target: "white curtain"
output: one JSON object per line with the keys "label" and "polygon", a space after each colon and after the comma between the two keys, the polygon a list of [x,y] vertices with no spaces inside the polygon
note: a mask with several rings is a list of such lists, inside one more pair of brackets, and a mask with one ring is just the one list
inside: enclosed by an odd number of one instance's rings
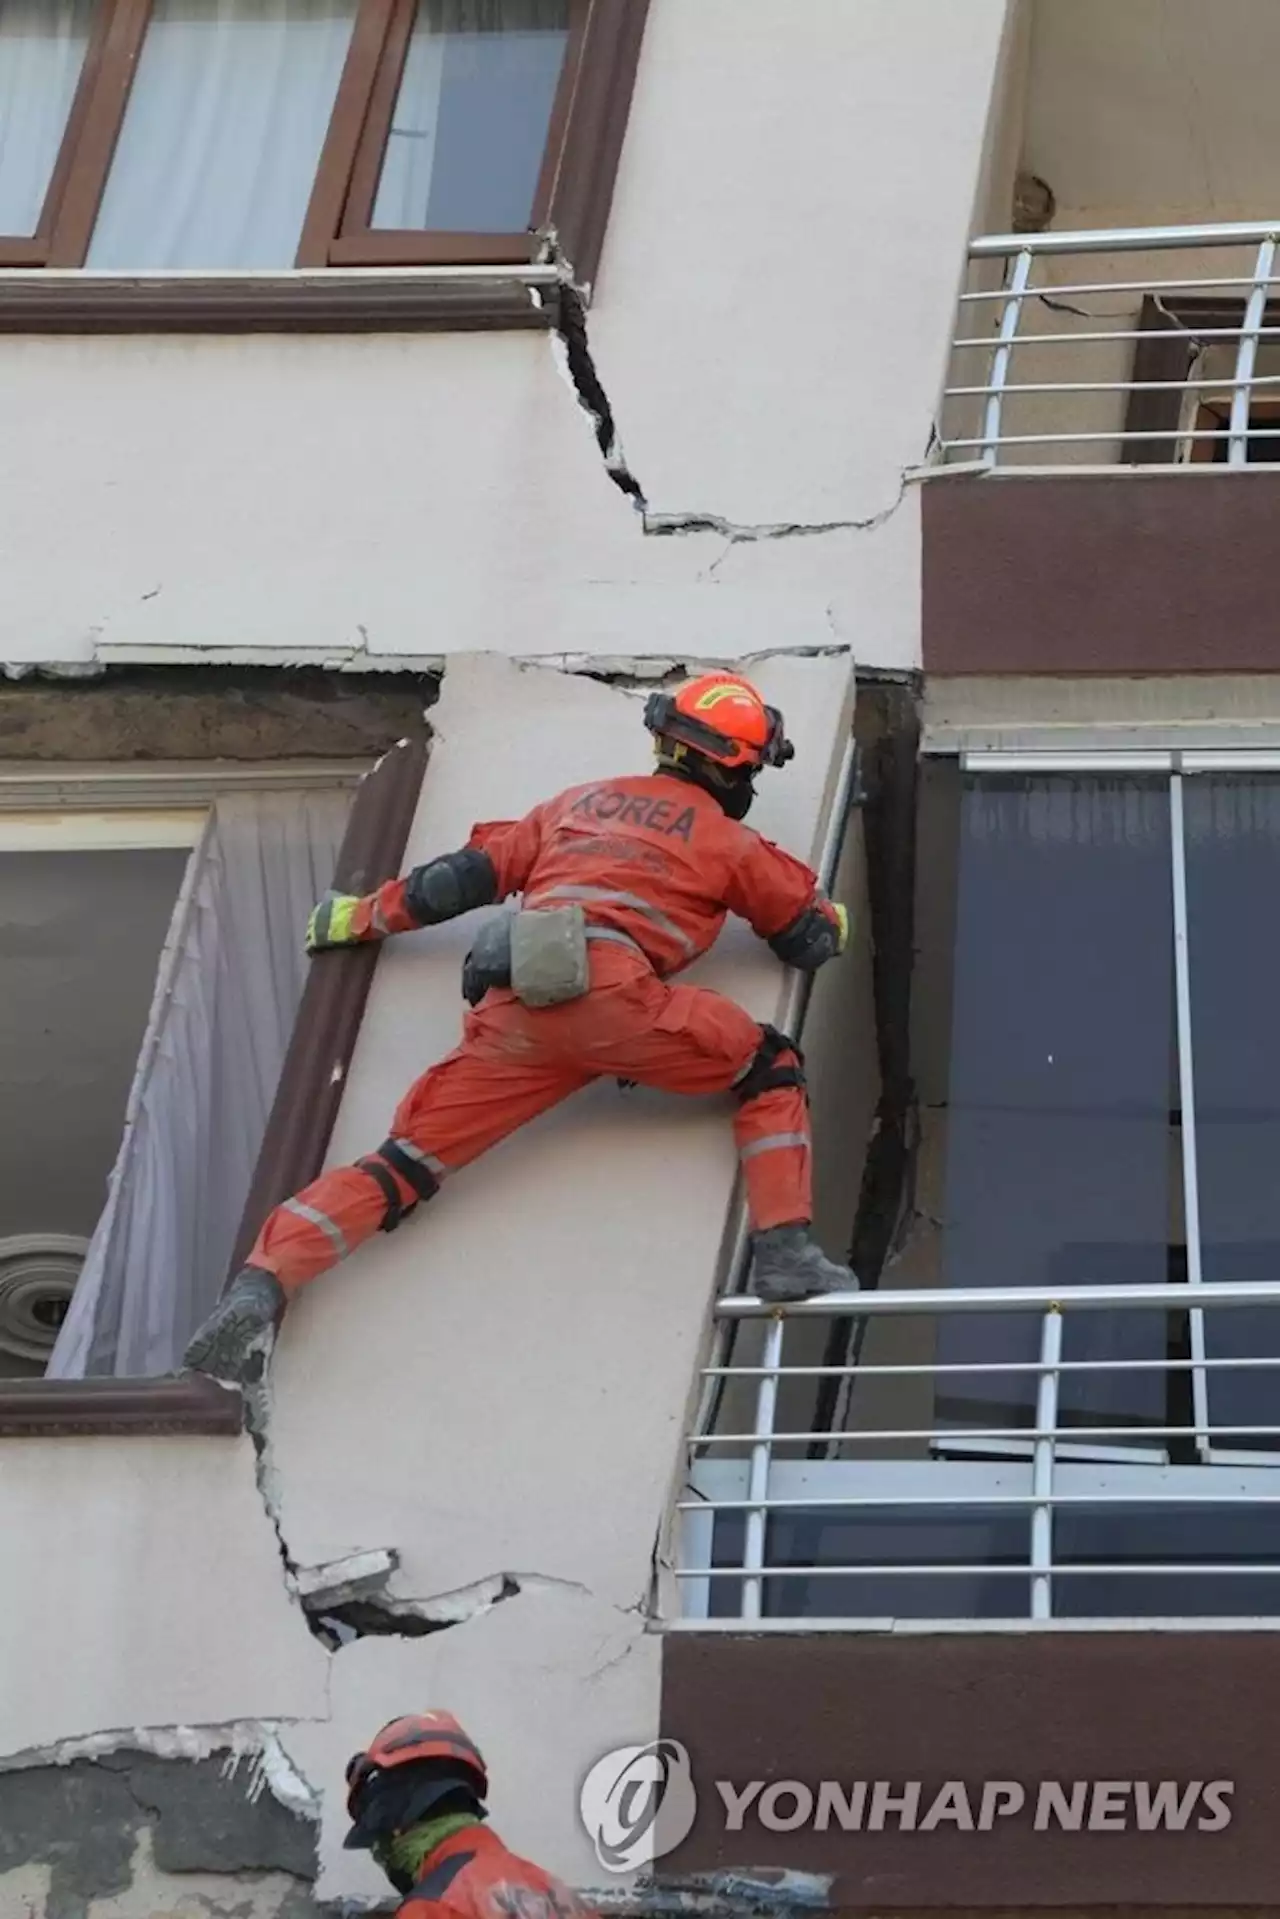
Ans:
{"label": "white curtain", "polygon": [[93,0],[0,0],[0,236],[28,237],[35,233],[84,59]]}
{"label": "white curtain", "polygon": [[302,938],[309,909],[330,885],[352,798],[346,791],[235,796],[217,801],[185,877],[160,965],[152,1011],[129,1101],[123,1139],[83,1271],[48,1367],[50,1378],[157,1375],[174,1370],[191,1333],[216,1302],[223,1285],[306,975]]}
{"label": "white curtain", "polygon": [[357,0],[156,0],[87,261],[89,267],[107,270],[288,268],[292,266],[351,34]]}
{"label": "white curtain", "polygon": [[527,225],[567,38],[568,0],[419,0],[371,221],[376,229],[519,232]]}

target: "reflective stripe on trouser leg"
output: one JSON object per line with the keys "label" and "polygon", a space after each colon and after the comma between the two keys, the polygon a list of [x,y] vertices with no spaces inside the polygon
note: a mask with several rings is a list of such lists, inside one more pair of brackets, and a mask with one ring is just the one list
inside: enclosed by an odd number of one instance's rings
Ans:
{"label": "reflective stripe on trouser leg", "polygon": [[776,1087],[744,1103],[735,1116],[734,1131],[742,1166],[751,1226],[756,1230],[812,1218],[812,1148],[807,1102],[801,1087]]}
{"label": "reflective stripe on trouser leg", "polygon": [[[291,1199],[276,1207],[266,1221],[246,1263],[274,1274],[289,1293],[326,1271],[380,1229],[387,1213],[387,1196],[372,1176],[357,1166],[342,1166],[325,1173]],[[414,1205],[417,1196],[405,1181],[388,1169],[402,1195],[406,1210]]]}

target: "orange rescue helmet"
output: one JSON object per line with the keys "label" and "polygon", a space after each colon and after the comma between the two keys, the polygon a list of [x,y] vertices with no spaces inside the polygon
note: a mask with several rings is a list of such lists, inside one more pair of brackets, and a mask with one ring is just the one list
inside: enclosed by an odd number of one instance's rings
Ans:
{"label": "orange rescue helmet", "polygon": [[708,673],[687,681],[673,693],[655,693],[647,700],[644,716],[645,726],[658,737],[660,758],[664,743],[674,748],[673,758],[683,757],[682,750],[691,750],[733,772],[783,765],[794,756],[794,747],[785,737],[783,717],[779,710],[766,704],[757,689],[744,677],[730,673]]}
{"label": "orange rescue helmet", "polygon": [[394,1829],[424,1816],[434,1802],[462,1786],[480,1802],[488,1796],[487,1770],[481,1752],[453,1715],[443,1710],[400,1717],[383,1726],[365,1751],[353,1755],[347,1766],[348,1812],[355,1824],[346,1841],[347,1847],[366,1847],[386,1824],[373,1808],[384,1799],[398,1769],[435,1761],[426,1772],[415,1774],[412,1783],[402,1774],[408,1794],[397,1793]]}

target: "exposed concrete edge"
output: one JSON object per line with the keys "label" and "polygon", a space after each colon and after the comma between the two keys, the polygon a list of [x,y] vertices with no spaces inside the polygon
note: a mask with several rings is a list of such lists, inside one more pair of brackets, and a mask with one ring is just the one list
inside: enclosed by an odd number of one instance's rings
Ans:
{"label": "exposed concrete edge", "polygon": [[246,1795],[255,1800],[265,1789],[288,1810],[315,1823],[320,1817],[320,1797],[293,1762],[282,1744],[281,1722],[241,1720],[212,1725],[179,1725],[115,1729],[63,1739],[41,1748],[33,1748],[0,1757],[0,1773],[28,1770],[40,1766],[64,1766],[79,1760],[96,1760],[115,1753],[138,1752],[169,1760],[199,1761],[226,1754],[228,1776],[233,1776],[247,1759]]}

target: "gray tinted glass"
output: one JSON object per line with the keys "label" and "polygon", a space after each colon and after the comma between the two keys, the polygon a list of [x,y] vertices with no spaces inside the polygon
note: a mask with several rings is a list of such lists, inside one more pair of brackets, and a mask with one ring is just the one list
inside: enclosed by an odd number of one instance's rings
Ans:
{"label": "gray tinted glass", "polygon": [[[970,779],[962,796],[942,1258],[944,1284],[966,1288],[1122,1282],[1159,1284],[1168,1278],[1171,1202],[1170,1113],[1174,1075],[1170,821],[1167,782],[1056,776]],[[1164,1423],[1164,1382],[1157,1373],[1064,1376],[1061,1422]],[[950,1316],[939,1328],[939,1358],[946,1362],[1036,1357],[1040,1322],[1028,1316]],[[1035,1381],[991,1374],[948,1383],[937,1413],[941,1425],[1031,1423]],[[1157,1357],[1165,1352],[1168,1331],[1158,1315],[1117,1313],[1068,1316],[1066,1357]]]}
{"label": "gray tinted glass", "polygon": [[[1206,1281],[1254,1281],[1280,1278],[1280,779],[1194,776],[1184,780],[1191,1001],[1203,1275]],[[1271,1370],[1236,1370],[1209,1374],[1209,1411],[1214,1425],[1280,1424],[1280,1376]],[[1234,1309],[1205,1315],[1206,1352],[1211,1356],[1280,1355],[1280,1312]],[[1275,1439],[1245,1434],[1222,1440],[1224,1445],[1275,1448]]]}

